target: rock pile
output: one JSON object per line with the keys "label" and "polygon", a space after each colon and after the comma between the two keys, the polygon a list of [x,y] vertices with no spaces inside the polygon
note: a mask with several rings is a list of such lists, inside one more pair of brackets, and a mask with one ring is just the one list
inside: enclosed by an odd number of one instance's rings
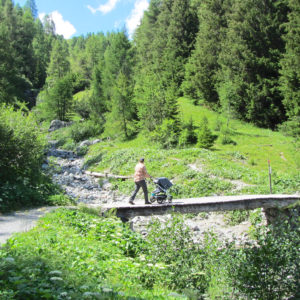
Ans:
{"label": "rock pile", "polygon": [[[111,190],[111,186],[108,180],[103,180],[100,185],[98,181],[95,178],[84,173],[84,163],[83,158],[79,157],[73,151],[69,151],[56,148],[56,143],[52,141],[50,144],[50,148],[47,155],[49,159],[55,163],[50,167],[52,170],[54,182],[62,186],[68,196],[74,199],[79,203],[84,203],[90,206],[99,206],[102,204],[111,203],[119,201],[126,201],[126,196],[117,196],[115,192]],[[44,164],[44,168],[49,168],[49,164]]]}

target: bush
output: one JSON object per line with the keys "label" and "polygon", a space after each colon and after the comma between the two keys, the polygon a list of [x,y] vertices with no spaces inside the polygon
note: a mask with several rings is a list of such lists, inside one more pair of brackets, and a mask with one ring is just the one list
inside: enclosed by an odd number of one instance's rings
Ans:
{"label": "bush", "polygon": [[278,128],[284,135],[289,136],[300,138],[300,118],[299,116],[295,116],[289,119],[289,120],[278,126]]}
{"label": "bush", "polygon": [[43,175],[41,167],[44,157],[44,149],[46,144],[46,140],[39,130],[36,122],[32,114],[27,111],[23,105],[17,112],[11,107],[3,105],[0,108],[0,200],[0,210],[6,210],[22,206],[39,204],[44,196],[52,189],[51,184],[47,178]]}
{"label": "bush", "polygon": [[233,210],[235,211],[230,211],[226,213],[225,212],[224,218],[226,223],[230,225],[236,225],[241,223],[247,220],[248,220],[249,216],[250,216],[250,212],[246,210]]}
{"label": "bush", "polygon": [[299,275],[300,271],[299,256],[299,245],[300,241],[299,220],[294,219],[296,227],[293,229],[291,225],[287,222],[267,227],[259,227],[256,233],[257,240],[256,245],[251,246],[245,245],[240,251],[236,253],[236,257],[232,266],[231,275],[236,287],[249,299],[260,299],[264,300],[273,299],[296,299],[299,294]]}
{"label": "bush", "polygon": [[226,135],[222,135],[221,140],[221,144],[223,145],[227,145],[231,144],[233,145],[237,145],[237,143],[233,140],[232,140],[230,136]]}
{"label": "bush", "polygon": [[71,128],[71,135],[72,139],[76,142],[79,142],[88,139],[92,137],[96,137],[97,136],[103,132],[103,127],[89,120],[81,123],[79,122],[74,123]]}
{"label": "bush", "polygon": [[[190,229],[184,225],[183,217],[179,215],[173,214],[171,218],[164,223],[158,220],[154,220],[149,226],[148,230],[150,230],[147,239],[149,246],[147,256],[148,254],[148,262],[153,264],[162,263],[166,265],[164,281],[170,288],[182,291],[186,289],[194,290],[203,295],[208,283],[204,271],[205,254],[198,245],[193,242],[192,235]],[[147,274],[148,281],[151,275],[152,274]]]}

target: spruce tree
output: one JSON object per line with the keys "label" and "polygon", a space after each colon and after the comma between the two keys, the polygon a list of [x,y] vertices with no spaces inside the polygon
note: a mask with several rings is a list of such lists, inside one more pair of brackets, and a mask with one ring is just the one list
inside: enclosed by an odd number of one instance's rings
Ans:
{"label": "spruce tree", "polygon": [[137,66],[136,71],[135,100],[137,104],[138,113],[141,120],[142,126],[149,130],[153,130],[162,123],[164,119],[175,119],[178,124],[177,115],[177,98],[180,94],[180,87],[184,74],[184,65],[190,53],[193,42],[196,29],[196,17],[190,8],[190,1],[186,0],[182,1],[176,0],[166,0],[162,1],[151,1],[148,12],[144,16],[141,26],[137,31],[135,38],[137,49]]}
{"label": "spruce tree", "polygon": [[111,135],[120,136],[120,132],[126,140],[131,134],[128,126],[135,118],[133,110],[132,97],[132,90],[133,86],[132,81],[133,53],[131,45],[126,33],[123,31],[116,33],[112,33],[108,39],[108,45],[105,51],[103,71],[99,74],[102,82],[101,93],[103,92],[103,96],[105,100],[105,103],[102,102],[98,104],[103,106],[103,109],[107,110],[106,117],[107,122],[105,127],[107,134]]}
{"label": "spruce tree", "polygon": [[196,39],[195,47],[189,60],[185,67],[185,79],[182,85],[185,95],[186,95],[192,98],[197,102],[201,99],[207,104],[212,107],[218,107],[219,103],[219,97],[216,89],[217,81],[217,73],[219,69],[218,58],[221,48],[221,43],[224,38],[224,33],[227,26],[226,21],[226,2],[229,0],[202,0],[198,9],[199,27]]}
{"label": "spruce tree", "polygon": [[50,61],[49,65],[47,69],[47,79],[48,83],[56,79],[61,78],[67,74],[70,70],[69,56],[68,45],[66,41],[62,38],[58,38],[53,41],[53,44],[50,57]]}
{"label": "spruce tree", "polygon": [[50,59],[50,55],[51,49],[49,44],[41,22],[38,18],[35,23],[35,35],[33,39],[32,45],[34,57],[34,63],[33,76],[34,74],[33,83],[33,87],[37,89],[41,89],[45,83],[47,74],[46,73],[47,67],[49,63]]}
{"label": "spruce tree", "polygon": [[284,49],[284,43],[282,39],[282,24],[286,18],[287,12],[287,8],[283,1],[279,0],[275,1],[267,1],[251,0],[245,1],[239,0],[235,0],[229,18],[226,38],[222,44],[222,49],[219,56],[219,63],[221,66],[221,70],[218,74],[218,91],[223,108],[227,110],[228,104],[237,117],[254,123],[259,126],[274,128],[276,124],[284,119],[284,110],[282,104],[282,98],[279,91],[278,76],[279,78],[279,61]]}
{"label": "spruce tree", "polygon": [[25,4],[25,8],[28,8],[31,12],[33,18],[36,19],[37,19],[38,15],[38,11],[36,5],[35,0],[27,0]]}
{"label": "spruce tree", "polygon": [[289,118],[298,117],[300,116],[300,2],[297,0],[289,0],[289,4],[290,12],[288,16],[288,21],[285,25],[286,32],[285,37],[286,44],[285,49],[286,50],[282,60],[281,61],[281,90],[284,98],[283,103],[285,107],[287,114]]}

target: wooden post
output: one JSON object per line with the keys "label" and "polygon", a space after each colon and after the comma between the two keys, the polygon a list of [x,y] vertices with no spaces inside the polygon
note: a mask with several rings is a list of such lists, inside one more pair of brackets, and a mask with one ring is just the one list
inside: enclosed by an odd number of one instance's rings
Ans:
{"label": "wooden post", "polygon": [[270,190],[270,194],[272,194],[272,182],[271,177],[272,171],[270,163],[270,160],[268,160],[268,164],[269,174],[269,182]]}

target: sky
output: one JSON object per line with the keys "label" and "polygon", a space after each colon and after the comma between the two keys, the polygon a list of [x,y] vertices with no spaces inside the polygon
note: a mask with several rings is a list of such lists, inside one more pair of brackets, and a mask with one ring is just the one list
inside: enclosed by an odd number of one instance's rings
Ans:
{"label": "sky", "polygon": [[[136,28],[139,24],[144,11],[148,8],[150,0],[35,0],[40,20],[47,14],[50,15],[55,24],[56,29],[56,33],[62,35],[67,39],[77,36],[100,32],[106,33],[110,31],[116,31],[126,28],[128,35],[131,38]],[[27,0],[15,0],[14,3],[23,7]]]}

